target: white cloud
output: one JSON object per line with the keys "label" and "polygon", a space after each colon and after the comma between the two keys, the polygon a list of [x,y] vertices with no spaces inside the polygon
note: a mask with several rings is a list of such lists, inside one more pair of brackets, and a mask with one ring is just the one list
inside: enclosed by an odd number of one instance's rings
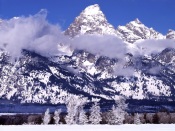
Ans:
{"label": "white cloud", "polygon": [[127,67],[125,67],[126,62],[124,62],[123,60],[119,62],[114,66],[114,75],[121,76],[132,76],[134,73],[134,68],[129,66]]}
{"label": "white cloud", "polygon": [[175,48],[175,41],[173,40],[168,39],[156,40],[151,39],[149,40],[144,40],[140,42],[135,43],[138,48],[138,51],[133,54],[138,55],[149,55],[159,53],[165,49],[166,48]]}
{"label": "white cloud", "polygon": [[153,67],[148,70],[149,73],[154,75],[158,74],[161,70],[161,67],[157,66]]}
{"label": "white cloud", "polygon": [[57,47],[59,42],[60,43],[66,43],[68,39],[62,33],[58,25],[53,25],[48,23],[46,19],[47,14],[47,10],[41,10],[40,12],[33,16],[25,17],[21,17],[13,18],[9,20],[4,20],[2,24],[0,26],[1,26],[0,35],[0,46],[2,49],[4,44],[8,45],[4,48],[11,54],[12,57],[19,57],[22,49],[28,49],[39,53],[45,56],[57,54],[62,53],[60,52],[59,52]]}
{"label": "white cloud", "polygon": [[74,38],[72,41],[71,45],[73,48],[86,50],[94,54],[96,54],[109,57],[112,58],[123,58],[124,56],[127,52],[126,44],[120,39],[114,36],[106,35],[81,35],[79,36]]}

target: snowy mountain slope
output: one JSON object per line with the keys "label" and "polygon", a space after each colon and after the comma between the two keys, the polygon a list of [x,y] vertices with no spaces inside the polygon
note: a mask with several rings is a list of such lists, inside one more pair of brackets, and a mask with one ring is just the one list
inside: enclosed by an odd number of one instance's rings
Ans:
{"label": "snowy mountain slope", "polygon": [[[136,71],[134,75],[130,77],[126,77],[113,75],[112,70],[112,65],[118,61],[116,61],[101,57],[93,58],[90,54],[84,55],[84,61],[77,61],[79,56],[85,52],[80,52],[78,56],[75,52],[72,56],[71,56],[61,60],[56,62],[54,62],[48,58],[42,56],[38,54],[29,51],[23,50],[23,56],[19,60],[14,63],[9,63],[7,55],[1,55],[1,62],[0,85],[0,95],[1,99],[5,99],[22,102],[23,103],[48,103],[55,104],[62,103],[71,95],[81,95],[90,99],[88,100],[98,99],[113,100],[114,96],[119,94],[127,97],[128,98],[140,99],[173,100],[175,99],[174,94],[174,87],[175,81],[173,80],[175,73],[167,69],[164,73],[164,66],[162,66],[161,71],[163,75],[155,75],[150,73],[147,69],[155,65],[151,60],[140,58],[136,58],[140,60],[133,60],[133,65],[137,71]],[[106,59],[108,61],[106,64]]]}
{"label": "snowy mountain slope", "polygon": [[166,35],[166,39],[175,39],[175,31],[171,29],[169,29],[167,34]]}
{"label": "snowy mountain slope", "polygon": [[85,10],[82,11],[78,17],[76,17],[74,21],[65,32],[65,34],[70,36],[73,37],[77,35],[84,34],[105,34],[116,35],[114,27],[110,24],[108,22],[105,16],[101,10],[100,9],[99,5],[95,4],[95,5],[88,6]]}
{"label": "snowy mountain slope", "polygon": [[[8,63],[2,66],[1,77],[1,92],[0,94],[1,98],[5,98],[11,100],[15,100],[19,101],[23,103],[50,103],[55,104],[60,103],[64,103],[65,99],[71,94],[76,95],[82,95],[86,97],[92,98],[94,96],[101,98],[110,99],[107,91],[101,89],[97,90],[93,84],[94,80],[90,75],[83,72],[79,74],[73,74],[77,70],[70,66],[72,65],[67,66],[57,63],[55,63],[35,53],[24,51],[24,57],[21,58],[13,64],[7,62],[8,60],[3,61]],[[4,57],[6,56],[1,56]]]}
{"label": "snowy mountain slope", "polygon": [[117,30],[115,31],[117,31],[117,35],[125,41],[131,43],[133,43],[137,41],[137,40],[148,39],[164,39],[165,37],[160,33],[156,31],[152,28],[150,28],[146,27],[143,23],[141,23],[139,19],[135,19],[135,20],[130,22],[124,26],[118,26]]}
{"label": "snowy mountain slope", "polygon": [[160,54],[156,56],[156,60],[157,60],[161,63],[168,66],[169,65],[175,66],[174,63],[175,65],[175,49],[171,48],[166,48],[168,49],[163,50]]}

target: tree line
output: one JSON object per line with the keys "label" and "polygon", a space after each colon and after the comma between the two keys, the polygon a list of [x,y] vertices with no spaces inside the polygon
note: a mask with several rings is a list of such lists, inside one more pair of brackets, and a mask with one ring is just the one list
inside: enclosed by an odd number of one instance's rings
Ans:
{"label": "tree line", "polygon": [[109,111],[103,112],[102,112],[98,102],[96,100],[94,103],[90,108],[89,110],[85,110],[84,107],[87,102],[88,102],[87,98],[85,98],[77,96],[71,96],[66,100],[65,105],[66,103],[67,112],[65,113],[60,109],[55,110],[54,113],[50,113],[50,111],[48,108],[44,114],[33,114],[19,115],[19,114],[12,116],[8,115],[0,116],[0,125],[11,125],[32,124],[45,124],[43,125],[52,124],[70,124],[68,125],[77,124],[81,125],[88,124],[109,124],[113,125],[124,124],[144,124],[148,123],[152,124],[158,124],[162,123],[166,124],[175,123],[175,113],[171,113],[163,111],[164,112],[150,113],[127,113],[126,110],[128,106],[125,101],[125,98],[121,97],[116,97],[115,99],[115,103]]}
{"label": "tree line", "polygon": [[[87,124],[101,124],[99,123],[103,121],[102,113],[99,105],[98,102],[94,102],[88,113],[84,109],[84,105],[86,104],[87,100],[86,98],[82,98],[77,96],[72,96],[66,101],[67,113],[64,119],[66,124],[78,124],[82,125]],[[121,97],[115,98],[115,100],[116,104],[112,106],[112,108],[107,114],[106,121],[107,119],[108,124],[123,124],[123,121],[124,123],[126,113],[127,105],[125,102],[125,98]],[[59,109],[54,112],[54,117],[53,117],[55,124],[61,124],[59,123],[60,119],[60,116],[61,110]],[[49,124],[49,123],[51,119],[49,112],[49,109],[47,109],[44,115],[43,122],[43,124]],[[139,124],[140,122],[139,116],[138,113],[134,119],[134,123]]]}

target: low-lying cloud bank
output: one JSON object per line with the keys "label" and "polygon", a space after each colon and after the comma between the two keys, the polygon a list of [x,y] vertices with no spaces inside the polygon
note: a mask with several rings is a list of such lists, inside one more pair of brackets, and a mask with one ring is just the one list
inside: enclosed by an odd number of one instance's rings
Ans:
{"label": "low-lying cloud bank", "polygon": [[100,36],[102,35],[81,35],[75,38],[71,41],[71,46],[75,49],[87,50],[88,51],[94,54],[96,54],[109,57],[112,58],[123,58],[124,56],[127,52],[126,44],[120,39],[114,36],[106,35]]}
{"label": "low-lying cloud bank", "polygon": [[19,57],[21,54],[21,50],[23,49],[27,49],[40,53],[41,55],[48,56],[60,53],[57,47],[58,43],[66,43],[68,39],[62,33],[59,26],[57,25],[53,25],[47,22],[46,18],[47,14],[47,10],[41,10],[40,12],[35,15],[27,17],[19,17],[13,18],[9,20],[4,20],[0,25],[0,46],[1,48],[5,48],[13,57]]}
{"label": "low-lying cloud bank", "polygon": [[167,39],[157,40],[151,39],[149,40],[145,40],[140,42],[136,42],[135,44],[138,48],[138,52],[137,50],[136,54],[141,55],[149,55],[159,53],[165,49],[166,48],[175,48],[175,41],[173,40]]}
{"label": "low-lying cloud bank", "polygon": [[[92,53],[113,58],[119,58],[119,63],[115,67],[116,75],[127,75],[125,76],[131,75],[135,72],[133,68],[122,68],[125,64],[125,57],[126,53],[131,53],[135,56],[144,55],[151,55],[152,53],[156,53],[160,52],[166,48],[175,48],[175,42],[172,40],[145,40],[140,42],[134,43],[131,47],[120,39],[114,36],[106,35],[101,36],[99,35],[81,35],[72,39],[67,36],[65,36],[59,25],[54,25],[49,23],[46,18],[47,16],[47,10],[41,10],[40,12],[32,16],[24,17],[25,16],[9,19],[11,20],[4,20],[0,25],[0,47],[6,50],[10,53],[13,58],[20,57],[22,49],[27,49],[41,54],[42,55],[46,56],[61,55],[67,53],[65,50],[59,49],[62,47],[57,44],[64,44],[73,48],[74,49],[82,49]],[[154,73],[154,69],[150,71]]]}

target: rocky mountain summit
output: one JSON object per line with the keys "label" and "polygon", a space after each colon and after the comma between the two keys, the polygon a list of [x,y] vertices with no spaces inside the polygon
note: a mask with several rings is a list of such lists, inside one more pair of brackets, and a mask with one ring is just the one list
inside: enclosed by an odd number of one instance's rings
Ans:
{"label": "rocky mountain summit", "polygon": [[114,27],[110,24],[108,22],[105,16],[101,10],[100,9],[99,5],[95,4],[95,5],[88,6],[86,9],[81,12],[79,16],[75,18],[75,20],[69,27],[65,32],[65,34],[70,36],[72,37],[83,34],[97,34],[97,35],[101,34],[112,35],[116,35]]}
{"label": "rocky mountain summit", "polygon": [[174,34],[173,30],[170,30],[166,36],[158,32],[152,28],[150,28],[146,26],[137,18],[135,20],[128,23],[124,26],[118,26],[116,30],[114,28],[107,20],[104,14],[101,10],[99,6],[100,5],[95,4],[95,5],[88,6],[86,9],[81,12],[79,16],[76,17],[74,21],[65,32],[65,34],[70,36],[73,37],[78,35],[87,34],[94,34],[101,35],[99,34],[106,35],[112,35],[116,36],[129,43],[133,43],[139,40],[150,39],[157,39],[174,38],[173,36],[169,36]]}
{"label": "rocky mountain summit", "polygon": [[139,19],[135,19],[135,20],[130,22],[124,26],[118,26],[117,31],[116,29],[118,36],[119,34],[119,37],[123,39],[123,40],[127,42],[132,43],[136,42],[137,40],[150,39],[164,39],[165,37],[160,33],[156,31],[152,28],[149,28],[144,25]]}

